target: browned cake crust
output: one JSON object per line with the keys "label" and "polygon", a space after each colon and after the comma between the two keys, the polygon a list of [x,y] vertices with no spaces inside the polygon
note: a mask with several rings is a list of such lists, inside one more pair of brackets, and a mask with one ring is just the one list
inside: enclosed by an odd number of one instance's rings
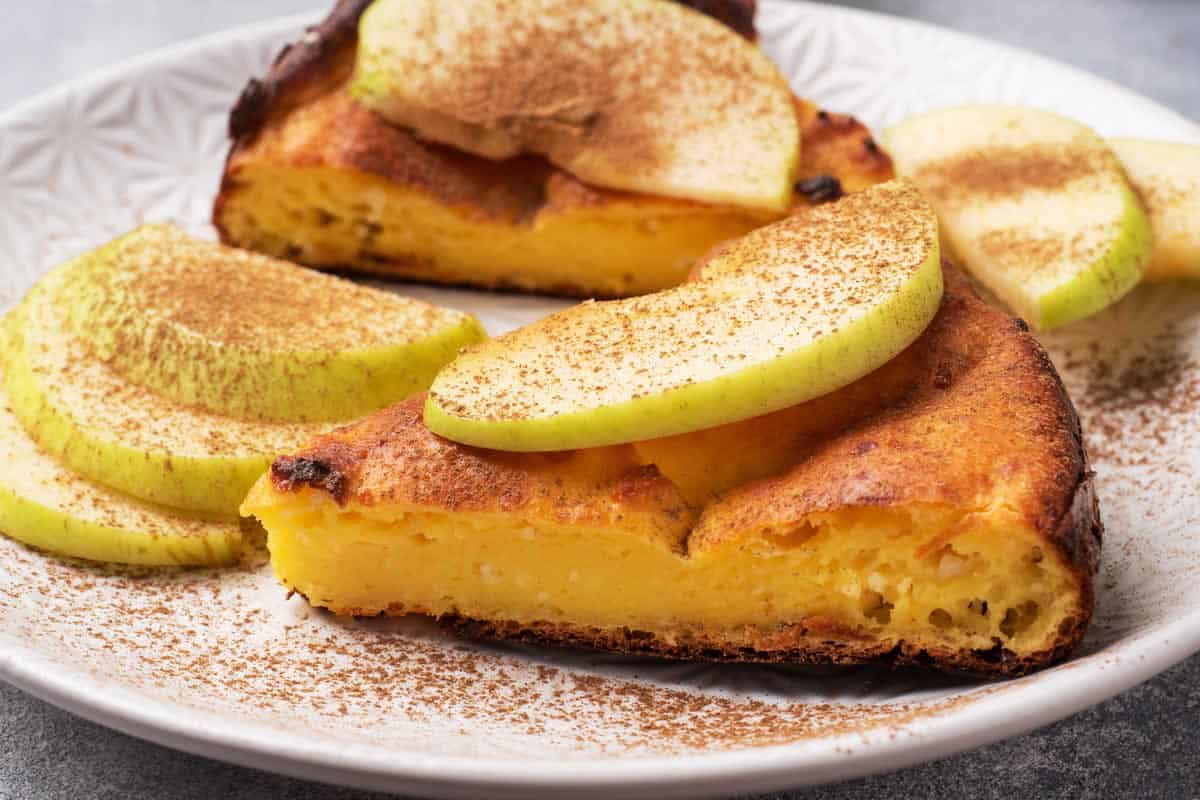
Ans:
{"label": "browned cake crust", "polygon": [[754,23],[757,7],[757,0],[675,0],[718,20],[744,37],[753,41],[757,39],[757,31]]}
{"label": "browned cake crust", "polygon": [[339,0],[334,8],[322,22],[307,29],[302,40],[284,46],[276,57],[267,76],[262,80],[253,78],[248,81],[230,113],[228,133],[233,143],[230,154],[253,141],[272,113],[286,112],[348,79],[353,66],[358,22],[372,0]]}
{"label": "browned cake crust", "polygon": [[[629,463],[584,492],[561,476],[585,451],[544,454],[501,453],[458,444],[433,435],[422,425],[423,394],[314,441],[298,454],[275,460],[271,474],[277,491],[308,485],[331,494],[339,503],[416,505],[448,511],[542,512],[567,521],[595,515],[597,492],[620,501],[622,509],[658,508],[691,527],[684,549],[708,548],[721,538],[766,525],[786,525],[816,513],[851,507],[907,507],[924,503],[971,509],[979,499],[999,497],[1057,551],[1079,583],[1079,612],[1063,621],[1053,645],[1043,652],[1016,654],[999,644],[988,650],[932,650],[903,643],[892,647],[818,617],[779,627],[703,632],[670,637],[644,631],[454,618],[444,621],[462,633],[688,659],[839,664],[873,662],[935,666],[997,676],[1022,674],[1064,658],[1082,639],[1094,606],[1094,577],[1098,568],[1102,528],[1078,417],[1050,360],[1024,323],[982,303],[959,273],[946,268],[946,295],[939,313],[922,337],[890,365],[839,392],[845,400],[871,395],[871,385],[890,393],[899,379],[910,387],[902,399],[882,408],[860,403],[861,414],[799,446],[794,464],[779,473],[738,486],[701,509],[688,507],[654,465],[638,464],[629,448]],[[829,398],[811,401],[817,415]]]}
{"label": "browned cake crust", "polygon": [[878,145],[867,127],[853,116],[829,112],[810,101],[797,98],[796,104],[801,133],[802,155],[796,186],[797,193],[811,204],[835,199],[845,192],[854,192],[894,178],[894,166],[891,157]]}
{"label": "browned cake crust", "polygon": [[1000,678],[1024,675],[1067,658],[1086,630],[1086,622],[1062,633],[1052,649],[1020,657],[999,644],[988,650],[939,649],[914,646],[904,641],[892,647],[870,638],[853,639],[853,632],[825,619],[810,618],[801,623],[766,630],[749,626],[739,632],[722,631],[719,635],[692,634],[686,641],[668,640],[650,632],[627,629],[599,629],[546,623],[526,624],[472,619],[445,615],[437,620],[442,626],[466,638],[512,640],[531,644],[574,647],[615,653],[683,660],[731,663],[769,663],[807,665],[847,665],[877,664],[895,668],[911,666]]}

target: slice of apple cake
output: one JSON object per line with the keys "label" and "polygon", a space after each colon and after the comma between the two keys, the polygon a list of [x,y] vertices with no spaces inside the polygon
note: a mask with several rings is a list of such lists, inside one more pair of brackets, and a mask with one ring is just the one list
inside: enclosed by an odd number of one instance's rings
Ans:
{"label": "slice of apple cake", "polygon": [[982,303],[960,275],[947,267],[942,307],[924,334],[898,357],[860,381],[800,406],[721,427],[653,441],[555,453],[510,453],[469,447],[440,438],[424,428],[421,395],[317,440],[276,462],[243,504],[267,529],[274,568],[285,585],[338,614],[430,614],[467,633],[682,658],[807,663],[890,662],[1013,676],[1056,662],[1079,643],[1091,616],[1102,528],[1077,416],[1046,354],[1021,322]]}

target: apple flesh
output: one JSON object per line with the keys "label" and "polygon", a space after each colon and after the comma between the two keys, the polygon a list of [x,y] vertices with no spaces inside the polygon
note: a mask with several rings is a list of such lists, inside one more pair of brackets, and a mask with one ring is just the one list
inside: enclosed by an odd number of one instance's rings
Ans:
{"label": "apple flesh", "polygon": [[681,4],[649,0],[538,0],[502,4],[491,0],[376,0],[361,18],[352,93],[361,104],[424,138],[495,160],[527,153],[539,154],[591,185],[704,202],[786,211],[792,199],[792,186],[800,151],[799,129],[788,82],[759,48],[723,24]]}
{"label": "apple flesh", "polygon": [[62,267],[43,278],[5,320],[6,368],[3,381],[13,412],[40,446],[83,476],[152,503],[236,518],[237,508],[252,484],[268,467],[272,457],[331,427],[327,424],[276,423],[240,420],[215,414],[165,398],[131,382],[90,355],[82,341],[69,333],[55,295],[78,262]]}
{"label": "apple flesh", "polygon": [[1149,222],[1115,155],[1099,136],[1083,125],[1050,112],[1011,106],[969,106],[931,112],[908,120],[885,132],[883,139],[900,175],[909,177],[921,187],[937,211],[948,248],[991,291],[1037,329],[1050,329],[1090,315],[1118,300],[1142,279],[1153,247]]}
{"label": "apple flesh", "polygon": [[1108,143],[1113,148],[1138,196],[1143,202],[1153,230],[1153,254],[1146,275],[1147,280],[1164,280],[1183,277],[1200,278],[1200,145],[1132,139],[1111,139]]}
{"label": "apple flesh", "polygon": [[428,387],[436,372],[464,346],[486,336],[475,317],[312,271],[286,262],[193,238],[171,225],[146,225],[76,260],[59,291],[66,322],[93,356],[124,377],[167,398],[233,417],[286,422],[334,421],[359,417]]}
{"label": "apple flesh", "polygon": [[75,475],[38,447],[23,428],[0,389],[0,477],[0,531],[26,544],[62,555],[106,562],[145,565],[218,565],[237,561],[242,535],[238,522],[211,520],[146,504]]}
{"label": "apple flesh", "polygon": [[893,181],[823,206],[811,208],[719,247],[701,266],[698,279],[670,290],[627,300],[584,303],[467,350],[436,377],[427,399],[424,422],[435,433],[466,444],[512,451],[562,450],[636,441],[713,427],[772,412],[835,391],[885,363],[914,341],[937,312],[943,290],[936,216],[914,185]]}

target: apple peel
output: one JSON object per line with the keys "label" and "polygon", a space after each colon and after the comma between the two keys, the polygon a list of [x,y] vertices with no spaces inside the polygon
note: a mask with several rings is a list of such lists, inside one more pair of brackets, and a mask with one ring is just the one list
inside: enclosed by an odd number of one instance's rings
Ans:
{"label": "apple peel", "polygon": [[895,180],[824,206],[812,208],[717,248],[700,267],[697,279],[673,289],[633,299],[584,303],[497,338],[468,348],[436,377],[426,401],[424,420],[431,431],[464,444],[509,451],[554,451],[636,441],[722,425],[795,405],[843,387],[887,362],[917,338],[936,314],[943,291],[936,215],[913,184]]}

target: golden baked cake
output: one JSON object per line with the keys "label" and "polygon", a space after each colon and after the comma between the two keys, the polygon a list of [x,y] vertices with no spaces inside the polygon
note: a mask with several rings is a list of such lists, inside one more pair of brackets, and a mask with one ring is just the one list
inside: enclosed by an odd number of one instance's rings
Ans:
{"label": "golden baked cake", "polygon": [[679,658],[764,662],[917,664],[994,675],[1017,675],[1062,659],[1081,639],[1091,616],[1102,529],[1077,417],[1052,364],[1024,324],[984,304],[956,271],[946,267],[943,305],[923,335],[899,356],[859,382],[800,406],[726,426],[653,441],[555,453],[507,453],[464,446],[432,435],[423,425],[420,395],[330,434],[275,462],[242,506],[266,526],[274,568],[285,585],[338,615],[430,614],[470,634]]}
{"label": "golden baked cake", "polygon": [[[597,188],[534,155],[492,160],[417,138],[410,130],[390,124],[355,100],[347,87],[355,66],[358,23],[370,0],[341,0],[326,20],[281,53],[267,77],[249,83],[230,116],[232,145],[212,217],[225,242],[321,268],[343,269],[432,282],[528,290],[574,296],[614,297],[646,293],[677,285],[710,247],[778,218],[778,212]],[[820,202],[894,177],[891,162],[860,122],[796,100],[802,144],[795,202]],[[753,39],[753,0],[689,0],[689,4]]]}

